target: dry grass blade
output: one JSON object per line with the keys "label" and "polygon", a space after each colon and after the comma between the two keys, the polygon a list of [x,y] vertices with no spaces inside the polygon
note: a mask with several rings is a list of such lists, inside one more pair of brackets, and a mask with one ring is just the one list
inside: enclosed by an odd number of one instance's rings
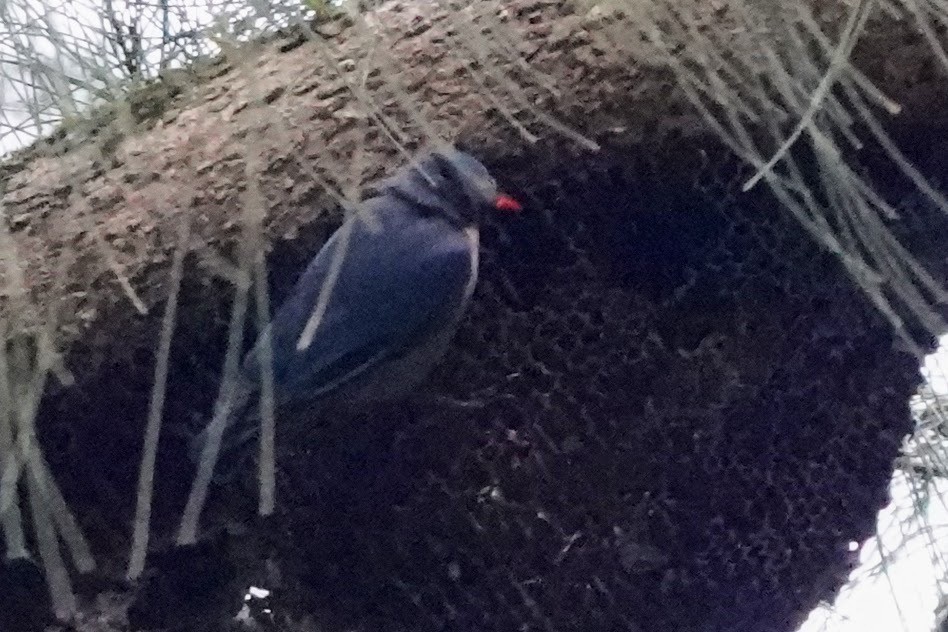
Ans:
{"label": "dry grass blade", "polygon": [[326,245],[334,244],[334,250],[327,275],[319,294],[317,302],[296,343],[296,351],[303,351],[309,348],[328,307],[332,292],[340,274],[354,226],[354,217],[341,226]]}
{"label": "dry grass blade", "polygon": [[262,251],[255,258],[255,302],[257,310],[257,321],[262,331],[259,345],[262,368],[260,396],[261,426],[260,451],[260,495],[258,513],[263,516],[271,515],[275,509],[275,391],[273,369],[273,350],[270,329],[267,325],[269,318],[269,301],[265,260]]}
{"label": "dry grass blade", "polygon": [[182,518],[176,539],[178,545],[190,545],[196,543],[200,516],[204,506],[218,456],[224,431],[238,395],[236,381],[241,353],[241,343],[248,303],[248,287],[237,287],[232,309],[228,332],[228,345],[224,363],[224,373],[212,420],[209,426],[208,437],[200,457],[197,475],[194,480]]}
{"label": "dry grass blade", "polygon": [[61,621],[68,621],[76,614],[77,604],[68,573],[59,548],[54,527],[48,507],[42,500],[45,496],[43,492],[44,481],[32,474],[28,479],[28,494],[32,520],[55,615]]}
{"label": "dry grass blade", "polygon": [[42,365],[41,347],[37,349],[35,358],[22,337],[13,343],[11,371],[14,377],[14,393],[17,403],[16,409],[17,433],[19,439],[20,457],[25,463],[27,496],[31,511],[31,518],[55,615],[60,621],[68,621],[74,616],[77,604],[70,579],[60,550],[53,517],[48,482],[50,478],[46,475],[35,435],[35,416],[48,372]]}
{"label": "dry grass blade", "polygon": [[[1,471],[14,470],[15,454],[14,424],[16,415],[7,353],[7,334],[5,326],[1,337],[2,347],[0,351],[0,465]],[[20,507],[19,503],[12,502],[12,493],[8,490],[7,494],[11,499],[5,506],[0,506],[0,522],[3,528],[6,554],[7,559],[19,559],[28,557]]]}
{"label": "dry grass blade", "polygon": [[169,296],[163,317],[155,367],[155,375],[148,413],[139,478],[133,536],[127,574],[127,579],[134,580],[140,576],[145,566],[148,543],[156,457],[165,398],[171,345],[177,316],[178,301],[185,259],[190,238],[190,222],[186,220],[182,222],[172,261],[169,284]]}
{"label": "dry grass blade", "polygon": [[256,313],[257,329],[260,334],[260,404],[261,422],[259,480],[260,494],[258,508],[259,514],[265,516],[272,514],[275,508],[275,413],[273,350],[269,324],[269,301],[265,255],[263,245],[264,240],[263,227],[266,215],[266,201],[259,183],[263,173],[262,161],[258,150],[261,140],[258,134],[245,157],[244,173],[248,184],[243,201],[243,228],[250,252],[246,256],[252,260],[252,264],[244,267],[252,272]]}
{"label": "dry grass blade", "polygon": [[840,72],[845,68],[851,53],[870,15],[874,4],[873,0],[860,0],[851,12],[830,65],[820,83],[812,94],[809,105],[794,130],[788,136],[774,154],[743,186],[743,191],[748,191],[769,171],[782,159],[805,130],[811,125],[813,118],[819,110],[837,79]]}

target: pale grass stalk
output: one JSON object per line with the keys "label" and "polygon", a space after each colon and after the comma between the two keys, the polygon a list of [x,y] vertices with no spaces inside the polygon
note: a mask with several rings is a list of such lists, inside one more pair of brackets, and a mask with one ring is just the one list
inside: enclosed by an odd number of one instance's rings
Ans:
{"label": "pale grass stalk", "polygon": [[[0,466],[5,470],[15,459],[13,421],[15,417],[15,401],[12,395],[7,352],[7,327],[4,326],[3,334],[0,338],[0,405]],[[0,509],[0,523],[3,527],[6,555],[7,560],[29,558],[23,529],[22,516],[19,503],[12,502],[4,509]]]}
{"label": "pale grass stalk", "polygon": [[[241,356],[241,344],[248,302],[248,288],[238,286],[232,307],[228,333],[228,345],[224,362],[223,377],[212,420],[208,427],[208,436],[200,458],[197,475],[193,483],[175,541],[181,546],[194,544],[197,540],[197,534],[201,512],[204,506],[220,448],[221,442],[232,407],[235,393],[235,384]],[[246,255],[242,258],[246,265]]]}
{"label": "pale grass stalk", "polygon": [[124,293],[139,314],[144,316],[148,314],[147,307],[138,295],[118,261],[112,248],[106,241],[98,227],[92,226],[90,231],[100,252],[108,267],[112,271]]}
{"label": "pale grass stalk", "polygon": [[[405,114],[409,117],[415,127],[422,133],[422,143],[429,143],[436,142],[442,138],[431,121],[437,120],[430,108],[425,102],[412,96],[406,86],[402,78],[403,74],[394,62],[391,55],[381,55],[379,59],[381,72],[380,77]],[[361,12],[356,11],[351,13],[357,35],[363,42],[373,42],[384,51],[393,50],[394,43],[381,29],[372,30]]]}
{"label": "pale grass stalk", "polygon": [[[10,367],[8,334],[17,329],[19,323],[6,323],[0,342],[0,387],[3,399],[0,415],[0,432],[2,475],[0,479],[0,517],[2,521],[9,559],[29,557],[24,535],[21,510],[18,501],[17,487],[21,468],[17,451],[18,443],[16,433],[19,426],[16,386],[17,367]],[[11,237],[5,218],[3,206],[0,199],[0,257],[4,259],[5,276],[7,280],[7,293],[10,298],[9,305],[12,313],[17,312],[16,305],[22,305],[27,299],[23,274],[16,247]]]}
{"label": "pale grass stalk", "polygon": [[[545,111],[535,106],[524,96],[522,88],[493,62],[488,55],[489,47],[484,41],[484,36],[467,20],[461,19],[456,22],[457,32],[452,38],[461,45],[456,51],[466,50],[479,61],[483,73],[487,76],[499,87],[503,86],[511,98],[523,109],[529,112],[546,126],[591,151],[598,151],[600,148],[598,144],[560,121]],[[473,77],[477,75],[467,58],[459,56]],[[479,77],[478,83],[484,85],[489,94],[493,94]]]}
{"label": "pale grass stalk", "polygon": [[76,614],[77,604],[70,578],[60,551],[49,509],[42,501],[44,495],[42,491],[44,481],[32,473],[27,479],[28,496],[33,525],[55,616],[61,621],[68,621]]}
{"label": "pale grass stalk", "polygon": [[47,495],[44,499],[59,534],[66,546],[67,550],[72,558],[72,563],[80,573],[89,573],[95,570],[96,566],[89,544],[50,471],[49,466],[41,452],[37,450],[39,475],[44,477],[44,488]]}
{"label": "pale grass stalk", "polygon": [[[338,78],[344,82],[347,88],[361,105],[367,110],[367,115],[372,116],[397,150],[409,160],[413,158],[405,143],[409,133],[399,129],[398,125],[377,106],[375,100],[369,97],[364,84],[370,70],[366,60],[363,80],[361,84],[353,80],[348,72],[337,71]],[[397,84],[386,83],[399,104],[415,125],[422,129],[422,143],[440,142],[441,138],[434,127],[417,112],[423,108],[423,104],[411,101],[406,92]],[[337,63],[328,44],[309,27],[304,25],[303,31],[306,37],[314,44],[327,66],[331,67]],[[371,227],[377,224],[370,214],[361,212],[356,200],[346,198],[343,194],[330,190],[334,198],[347,212],[357,212]],[[366,37],[372,36],[363,20],[359,36]],[[386,65],[384,55],[379,67]],[[379,45],[376,41],[374,48]]]}
{"label": "pale grass stalk", "polygon": [[[303,351],[309,348],[328,307],[329,301],[338,279],[345,258],[356,221],[361,221],[361,215],[358,219],[351,217],[334,233],[327,244],[335,242],[335,247],[326,278],[323,282],[316,304],[297,341],[296,350]],[[356,199],[356,185],[361,179],[361,175],[365,167],[364,152],[358,152],[353,163],[356,175],[352,179],[352,183],[346,189],[344,193],[348,199]]]}
{"label": "pale grass stalk", "polygon": [[484,37],[483,40],[493,53],[501,56],[505,55],[526,75],[532,77],[537,84],[545,90],[554,98],[558,99],[562,97],[562,92],[556,87],[556,81],[553,77],[531,65],[523,56],[519,49],[519,45],[511,28],[500,19],[499,11],[489,10],[480,16],[489,24],[493,38]]}
{"label": "pale grass stalk", "polygon": [[827,95],[835,83],[840,72],[845,69],[851,52],[863,30],[875,0],[860,0],[850,13],[835,53],[823,78],[811,96],[809,105],[796,126],[773,155],[743,186],[743,191],[749,191],[763,176],[765,172],[772,171],[774,166],[782,159],[800,136],[812,123],[813,119]]}
{"label": "pale grass stalk", "polygon": [[[72,589],[72,584],[61,553],[52,516],[47,485],[48,478],[43,471],[38,447],[35,438],[35,414],[44,385],[47,372],[38,362],[32,376],[29,375],[29,352],[22,338],[14,342],[14,357],[10,372],[14,375],[15,395],[18,403],[16,412],[17,432],[20,438],[21,458],[25,461],[27,472],[27,494],[34,531],[55,616],[61,621],[69,621],[76,612],[76,599]],[[27,378],[21,380],[17,376]]]}
{"label": "pale grass stalk", "polygon": [[338,279],[351,237],[355,220],[354,219],[344,223],[334,234],[327,244],[337,242],[330,265],[316,304],[299,337],[296,344],[296,351],[303,351],[308,349],[325,314],[334,287]]}
{"label": "pale grass stalk", "polygon": [[[32,368],[23,351],[24,358],[14,365],[14,381],[18,380],[18,375],[26,376],[32,371],[32,378],[22,385],[18,398],[19,435],[27,440],[22,445],[21,460],[37,483],[28,493],[43,493],[42,501],[55,526],[63,540],[77,570],[84,573],[94,571],[95,565],[88,543],[52,475],[36,436],[35,422],[49,376],[58,356],[52,349],[51,335],[45,328],[32,338],[36,351]],[[25,343],[22,339],[14,344],[25,350]]]}
{"label": "pale grass stalk", "polygon": [[250,253],[246,256],[252,258],[252,269],[257,327],[260,337],[260,414],[261,420],[259,478],[260,493],[257,512],[262,516],[271,515],[275,508],[275,409],[273,354],[269,310],[269,300],[263,231],[266,214],[266,201],[259,183],[264,171],[260,153],[262,140],[258,134],[253,138],[246,155],[244,170],[247,187],[243,202],[243,230],[248,239]]}
{"label": "pale grass stalk", "polygon": [[149,538],[156,458],[166,393],[170,351],[177,317],[178,302],[185,258],[187,253],[190,236],[190,219],[183,219],[181,223],[176,247],[174,251],[169,278],[169,295],[163,316],[156,358],[154,381],[149,405],[138,486],[132,543],[126,577],[130,580],[138,579],[145,567]]}

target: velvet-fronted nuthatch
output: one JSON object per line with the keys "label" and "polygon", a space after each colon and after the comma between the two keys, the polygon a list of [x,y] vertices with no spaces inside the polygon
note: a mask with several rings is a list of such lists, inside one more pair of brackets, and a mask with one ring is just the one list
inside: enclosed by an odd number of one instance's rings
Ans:
{"label": "velvet-fronted nuthatch", "polygon": [[[230,437],[223,442],[226,449],[236,448],[256,433],[259,425],[249,410],[259,397],[263,339],[270,337],[275,404],[339,398],[347,405],[357,406],[402,398],[427,375],[444,354],[471,297],[478,278],[479,223],[486,212],[521,210],[519,202],[499,192],[494,179],[477,159],[452,147],[431,151],[376,187],[377,195],[363,202],[359,212],[352,214],[318,252],[241,365],[226,424]],[[197,438],[191,450],[199,450],[208,430]]]}

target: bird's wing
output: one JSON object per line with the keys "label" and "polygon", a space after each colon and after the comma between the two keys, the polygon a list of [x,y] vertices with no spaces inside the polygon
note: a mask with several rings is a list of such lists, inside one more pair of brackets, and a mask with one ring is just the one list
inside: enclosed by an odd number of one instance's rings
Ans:
{"label": "bird's wing", "polygon": [[[356,217],[337,279],[330,295],[328,306],[308,348],[297,351],[297,343],[316,305],[342,241],[339,231],[320,251],[303,274],[290,298],[281,306],[270,325],[274,358],[274,379],[281,399],[303,396],[314,397],[347,380],[375,362],[405,350],[461,307],[466,287],[473,271],[471,241],[462,233],[439,220],[412,217],[402,222],[402,213],[383,213],[381,229],[374,231]],[[247,372],[256,375],[259,364],[259,349],[254,347],[243,366]]]}

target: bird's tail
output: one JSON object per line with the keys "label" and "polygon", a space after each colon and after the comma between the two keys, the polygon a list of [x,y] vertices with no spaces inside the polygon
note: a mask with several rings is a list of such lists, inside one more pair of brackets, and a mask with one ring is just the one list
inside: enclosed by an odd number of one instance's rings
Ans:
{"label": "bird's tail", "polygon": [[[223,432],[216,461],[218,465],[214,478],[219,482],[230,481],[252,455],[249,443],[259,431],[259,415],[254,413],[254,395],[258,391],[239,381],[234,390],[229,407],[223,422]],[[199,465],[212,434],[220,431],[215,428],[216,419],[212,419],[202,431],[191,439],[189,449],[190,460]]]}

